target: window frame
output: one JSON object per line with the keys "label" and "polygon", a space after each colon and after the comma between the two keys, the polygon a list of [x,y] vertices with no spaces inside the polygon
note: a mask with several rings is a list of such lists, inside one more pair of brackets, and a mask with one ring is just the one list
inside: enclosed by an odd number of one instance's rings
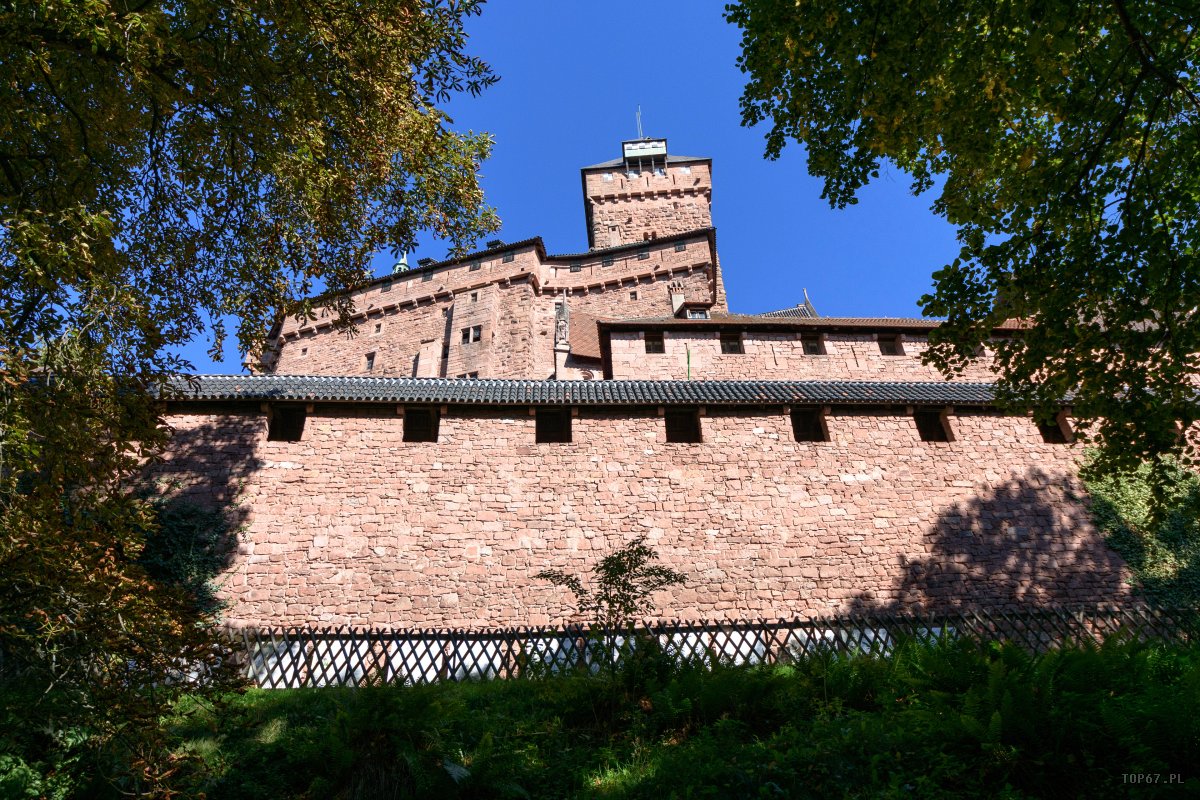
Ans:
{"label": "window frame", "polygon": [[791,423],[794,441],[810,443],[826,442],[830,441],[826,419],[826,415],[823,409],[819,407],[802,407],[792,407],[789,415]]}
{"label": "window frame", "polygon": [[268,414],[268,422],[267,441],[297,442],[302,440],[307,417],[307,409],[303,406],[270,406]]}
{"label": "window frame", "polygon": [[703,443],[703,429],[699,407],[684,407],[668,407],[663,410],[665,441],[669,443],[694,444]]}
{"label": "window frame", "polygon": [[538,408],[534,410],[535,424],[535,443],[563,444],[573,442],[573,414],[571,408]]}
{"label": "window frame", "polygon": [[914,409],[912,416],[921,442],[944,443],[950,443],[955,441],[948,414],[945,410],[928,409]]}
{"label": "window frame", "polygon": [[646,354],[665,354],[665,333],[662,331],[643,331],[644,350]]}
{"label": "window frame", "polygon": [[[402,441],[406,443],[437,443],[440,435],[440,410],[433,406],[420,406],[404,408]],[[425,417],[426,423],[425,427],[409,424],[414,422],[421,417]]]}
{"label": "window frame", "polygon": [[720,349],[722,354],[732,354],[745,355],[743,332],[739,330],[737,331],[723,331],[719,332]]}

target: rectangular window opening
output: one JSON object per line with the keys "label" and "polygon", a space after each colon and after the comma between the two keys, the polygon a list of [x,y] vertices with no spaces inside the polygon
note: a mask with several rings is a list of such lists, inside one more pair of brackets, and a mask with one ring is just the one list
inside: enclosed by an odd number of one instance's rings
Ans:
{"label": "rectangular window opening", "polygon": [[640,248],[637,252],[637,260],[648,260],[650,257],[650,253],[648,248]]}
{"label": "rectangular window opening", "polygon": [[376,355],[373,351],[365,355],[364,363],[365,371],[370,373],[374,370],[376,359]]}
{"label": "rectangular window opening", "polygon": [[478,301],[478,297],[479,293],[476,291],[470,293],[470,302],[474,303]]}
{"label": "rectangular window opening", "polygon": [[631,291],[629,294],[629,299],[632,300],[637,300],[638,298],[638,292],[636,291]]}
{"label": "rectangular window opening", "polygon": [[661,354],[665,353],[665,348],[664,335],[662,331],[646,331],[644,334],[645,352],[648,354]]}
{"label": "rectangular window opening", "polygon": [[269,417],[268,428],[268,441],[278,441],[295,442],[301,440],[306,420],[306,412],[304,408],[290,407],[272,407]]}
{"label": "rectangular window opening", "polygon": [[471,261],[469,267],[469,271],[476,271],[480,270],[482,265],[480,261]]}
{"label": "rectangular window opening", "polygon": [[569,409],[539,409],[535,411],[536,434],[536,443],[570,443],[572,439],[572,417]]}
{"label": "rectangular window opening", "polygon": [[1037,426],[1044,442],[1050,444],[1068,444],[1074,441],[1074,437],[1069,422],[1060,415],[1060,416],[1048,423],[1038,423]]}
{"label": "rectangular window opening", "polygon": [[826,355],[823,338],[821,334],[803,334],[801,338],[803,351],[804,355]]}
{"label": "rectangular window opening", "polygon": [[382,323],[376,323],[374,326],[374,334],[380,334],[382,330]]}
{"label": "rectangular window opening", "polygon": [[515,253],[511,252],[508,252],[503,255],[502,259],[502,263],[512,263],[515,259]]}
{"label": "rectangular window opening", "polygon": [[691,308],[687,310],[687,319],[709,319],[709,313],[707,309],[701,309]]}
{"label": "rectangular window opening", "polygon": [[381,293],[391,291],[392,287],[392,280],[384,280],[381,286]]}
{"label": "rectangular window opening", "polygon": [[901,356],[905,355],[900,336],[896,334],[887,335],[881,334],[878,337],[878,343],[881,354],[888,356]]}
{"label": "rectangular window opening", "polygon": [[721,332],[720,339],[721,352],[724,354],[744,354],[744,348],[741,332]]}
{"label": "rectangular window opening", "polygon": [[614,258],[610,256],[602,258],[602,265],[607,267],[608,266],[613,266],[614,262]]}
{"label": "rectangular window opening", "polygon": [[440,424],[440,415],[437,409],[427,408],[407,408],[404,413],[403,432],[403,442],[437,442]]}
{"label": "rectangular window opening", "polygon": [[571,263],[569,269],[571,273],[577,273],[581,272],[582,267],[581,263],[575,262]]}
{"label": "rectangular window opening", "polygon": [[687,246],[686,242],[677,242],[674,247],[675,252],[682,252],[686,250]]}
{"label": "rectangular window opening", "polygon": [[700,417],[698,409],[682,408],[665,409],[664,416],[667,442],[682,443],[702,443],[702,435]]}
{"label": "rectangular window opening", "polygon": [[432,281],[433,277],[433,272],[425,272],[422,277],[422,281],[425,282]]}
{"label": "rectangular window opening", "polygon": [[827,427],[823,414],[820,409],[810,408],[796,408],[791,411],[791,419],[795,440],[801,442],[829,442]]}
{"label": "rectangular window opening", "polygon": [[937,411],[914,411],[914,417],[915,423],[921,440],[929,442],[948,442],[953,441],[948,418],[944,413]]}

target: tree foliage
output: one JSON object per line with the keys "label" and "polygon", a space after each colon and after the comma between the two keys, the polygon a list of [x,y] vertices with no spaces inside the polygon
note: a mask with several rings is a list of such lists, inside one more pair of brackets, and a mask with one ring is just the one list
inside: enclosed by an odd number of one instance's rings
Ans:
{"label": "tree foliage", "polygon": [[959,372],[998,322],[1015,317],[1032,323],[1024,335],[995,344],[1002,395],[1045,416],[1071,392],[1075,416],[1094,424],[1101,472],[1124,468],[1153,455],[1184,450],[1176,429],[1197,419],[1194,397],[1200,363],[1200,262],[1200,50],[1196,4],[1153,0],[1020,0],[977,2],[743,0],[727,8],[727,18],[743,30],[741,67],[750,76],[742,98],[743,124],[769,121],[766,154],[775,158],[790,139],[806,145],[811,173],[824,179],[824,196],[837,208],[855,202],[856,193],[889,161],[912,176],[912,191],[938,190],[932,209],[958,227],[960,255],[934,274],[934,292],[921,299],[925,313],[948,318],[934,334],[929,359],[949,375]]}
{"label": "tree foliage", "polygon": [[640,536],[617,551],[601,559],[593,569],[593,588],[586,587],[581,578],[559,570],[545,570],[535,574],[536,578],[547,580],[572,592],[579,610],[590,622],[608,630],[628,627],[653,609],[651,595],[656,591],[685,583],[686,578],[682,573],[663,566],[649,563],[657,558],[657,551],[645,544],[645,536]]}
{"label": "tree foliage", "polygon": [[[145,496],[140,475],[169,439],[154,401],[168,376],[186,367],[176,349],[206,331],[217,354],[230,316],[242,351],[256,353],[279,314],[312,315],[314,289],[342,290],[363,281],[374,251],[412,248],[417,231],[429,228],[462,247],[497,225],[478,188],[477,169],[491,147],[487,135],[454,132],[440,105],[456,92],[478,92],[496,79],[487,66],[465,52],[464,22],[481,5],[471,0],[329,0],[226,3],[209,0],[0,1],[0,575],[0,763],[49,774],[88,755],[81,774],[125,793],[165,792],[173,768],[157,723],[173,696],[198,687],[227,684],[229,662],[213,639],[215,605],[201,574],[219,554],[213,520],[173,516]],[[182,551],[164,530],[188,526],[209,542],[198,550]],[[342,324],[350,319],[348,296],[326,293]]]}

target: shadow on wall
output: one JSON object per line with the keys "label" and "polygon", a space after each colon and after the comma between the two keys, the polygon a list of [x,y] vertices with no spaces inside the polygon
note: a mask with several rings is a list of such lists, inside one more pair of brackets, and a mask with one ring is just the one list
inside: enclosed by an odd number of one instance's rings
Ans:
{"label": "shadow on wall", "polygon": [[239,497],[246,480],[262,466],[257,447],[265,437],[266,417],[261,415],[223,414],[219,416],[203,417],[205,421],[189,426],[186,416],[172,420],[173,434],[164,459],[149,470],[146,477],[154,484],[156,493],[174,499],[184,499],[208,509],[232,509],[239,505]]}
{"label": "shadow on wall", "polygon": [[900,556],[895,587],[877,594],[865,593],[850,603],[851,613],[932,612],[1029,607],[1033,605],[1058,606],[1114,602],[1128,595],[1125,561],[1106,545],[1094,527],[1083,489],[1075,478],[1065,479],[1036,470],[982,494],[959,502],[941,514],[927,538],[928,551],[923,554]]}

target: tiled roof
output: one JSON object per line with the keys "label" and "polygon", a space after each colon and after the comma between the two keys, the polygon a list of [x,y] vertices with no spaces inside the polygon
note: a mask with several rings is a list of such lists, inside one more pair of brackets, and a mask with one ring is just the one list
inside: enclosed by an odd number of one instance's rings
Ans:
{"label": "tiled roof", "polygon": [[783,381],[668,381],[654,380],[586,381],[451,379],[277,375],[265,376],[201,375],[179,377],[173,382],[178,394],[168,400],[405,403],[504,406],[508,405],[641,406],[650,405],[711,405],[716,406],[817,404],[840,405],[920,405],[989,406],[994,401],[992,384],[957,382]]}
{"label": "tiled roof", "polygon": [[[855,317],[810,317],[773,313],[769,315],[721,314],[714,312],[710,319],[690,319],[664,316],[620,319],[609,318],[601,321],[602,325],[613,328],[676,327],[711,329],[735,325],[741,327],[813,329],[928,330],[938,327],[944,320],[925,318]],[[1021,330],[1027,327],[1016,320],[1007,320],[994,329],[1004,331]]]}
{"label": "tiled roof", "polygon": [[[625,159],[622,157],[584,167],[581,169],[586,170],[610,168],[615,169],[625,166]],[[698,157],[668,154],[666,157],[666,164],[692,162],[709,161],[712,159],[705,157]]]}
{"label": "tiled roof", "polygon": [[599,337],[596,317],[581,311],[570,311],[569,338],[570,351],[573,356],[586,358],[601,359],[603,355]]}
{"label": "tiled roof", "polygon": [[811,304],[804,303],[793,307],[778,310],[755,315],[756,316],[772,318],[816,318],[818,316],[812,308]]}

